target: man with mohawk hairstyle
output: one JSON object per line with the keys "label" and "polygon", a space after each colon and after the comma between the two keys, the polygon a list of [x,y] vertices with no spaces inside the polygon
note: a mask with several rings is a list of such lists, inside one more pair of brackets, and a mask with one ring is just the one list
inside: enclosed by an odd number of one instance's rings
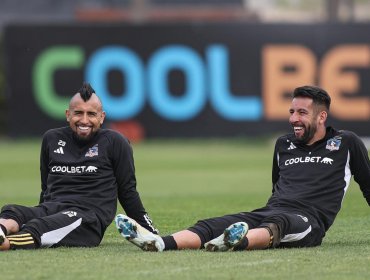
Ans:
{"label": "man with mohawk hairstyle", "polygon": [[85,247],[99,246],[105,231],[111,223],[115,215],[117,207],[117,198],[128,216],[133,218],[144,228],[153,233],[158,233],[144,208],[136,188],[135,168],[132,149],[127,138],[114,131],[101,128],[105,118],[101,101],[90,84],[84,83],[82,87],[70,100],[69,107],[66,111],[66,119],[70,126],[49,130],[44,134],[42,142],[40,160],[41,182],[41,191],[39,204],[34,207],[29,207],[11,204],[3,207],[0,214],[0,250],[19,249],[34,249],[44,247],[72,246]]}

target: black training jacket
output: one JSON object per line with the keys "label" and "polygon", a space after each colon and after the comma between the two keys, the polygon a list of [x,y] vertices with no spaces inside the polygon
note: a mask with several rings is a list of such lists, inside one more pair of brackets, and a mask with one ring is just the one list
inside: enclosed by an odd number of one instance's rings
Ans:
{"label": "black training jacket", "polygon": [[370,206],[370,166],[368,152],[359,137],[352,132],[348,131],[338,131],[328,126],[325,138],[309,146],[299,143],[293,134],[289,134],[281,137],[276,141],[273,160],[272,179],[273,186],[272,195],[269,200],[268,205],[279,207],[296,208],[301,210],[318,218],[325,230],[329,229],[341,207],[342,201],[350,183],[351,175],[359,185],[364,197]]}
{"label": "black training jacket", "polygon": [[92,210],[96,213],[101,221],[104,230],[113,221],[117,208],[117,198],[128,216],[134,219],[143,226],[153,232],[157,232],[147,214],[144,208],[136,188],[135,168],[132,149],[127,139],[115,131],[101,128],[97,133],[87,144],[83,144],[76,140],[70,127],[47,130],[43,137],[40,159],[41,183],[40,203],[45,202],[51,202],[64,203]]}

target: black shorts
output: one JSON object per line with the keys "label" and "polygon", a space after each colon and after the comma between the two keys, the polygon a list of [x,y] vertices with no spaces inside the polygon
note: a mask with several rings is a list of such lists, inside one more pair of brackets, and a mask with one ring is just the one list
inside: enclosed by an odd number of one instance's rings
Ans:
{"label": "black shorts", "polygon": [[93,211],[88,210],[66,204],[58,203],[43,203],[35,207],[29,207],[18,205],[7,205],[3,207],[0,216],[1,218],[12,219],[18,223],[21,231],[30,233],[33,237],[38,247],[50,247],[67,246],[90,247],[99,245],[103,236],[102,227],[99,219]]}
{"label": "black shorts", "polygon": [[249,229],[258,228],[265,223],[273,223],[278,224],[281,231],[282,238],[278,247],[309,247],[321,245],[322,240],[325,235],[325,231],[320,226],[317,219],[296,209],[283,209],[267,207],[263,207],[254,211],[228,215],[198,221],[196,224],[188,229],[189,230],[197,234],[200,238],[203,246],[207,242],[221,235],[227,227],[236,222],[245,222],[249,225]]}

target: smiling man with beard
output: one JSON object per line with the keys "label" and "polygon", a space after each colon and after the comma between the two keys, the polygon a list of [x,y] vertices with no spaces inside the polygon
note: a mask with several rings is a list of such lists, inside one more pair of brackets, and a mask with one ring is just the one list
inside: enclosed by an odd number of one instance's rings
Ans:
{"label": "smiling man with beard", "polygon": [[289,112],[291,116],[290,115],[289,121],[293,128],[297,142],[308,145],[310,145],[324,137],[326,133],[325,123],[328,115],[331,101],[330,97],[323,91],[317,88],[310,87],[312,88],[300,88],[295,90],[294,95]]}
{"label": "smiling man with beard", "polygon": [[0,250],[19,249],[33,249],[43,247],[74,246],[87,247],[99,245],[106,229],[111,223],[116,213],[118,199],[127,215],[134,219],[149,232],[158,233],[145,210],[136,188],[135,170],[132,149],[127,139],[117,132],[101,128],[105,118],[101,102],[90,84],[85,83],[81,89],[71,98],[69,107],[66,111],[66,119],[70,126],[50,130],[45,133],[42,142],[40,161],[41,181],[41,190],[39,206],[31,207],[11,204],[3,206],[0,216]]}
{"label": "smiling man with beard", "polygon": [[273,156],[272,179],[272,194],[265,206],[250,212],[244,212],[213,218],[198,221],[194,226],[167,236],[161,237],[148,231],[131,218],[121,214],[117,215],[115,220],[118,230],[123,237],[144,250],[151,251],[160,251],[182,249],[197,249],[204,248],[209,251],[231,251],[289,247],[310,247],[320,245],[327,231],[333,223],[335,218],[341,207],[342,201],[350,183],[351,175],[353,175],[369,205],[370,205],[370,166],[368,152],[360,138],[352,132],[326,127],[326,123],[331,101],[330,97],[323,89],[312,86],[303,86],[295,89],[289,111],[290,115],[289,120],[294,132],[277,139]]}
{"label": "smiling man with beard", "polygon": [[81,90],[82,94],[77,94],[73,96],[70,102],[69,107],[66,111],[66,118],[69,123],[70,127],[77,142],[86,143],[90,141],[101,127],[105,118],[105,113],[102,109],[102,105],[100,100],[96,94],[88,94],[93,90],[87,87],[87,90]]}

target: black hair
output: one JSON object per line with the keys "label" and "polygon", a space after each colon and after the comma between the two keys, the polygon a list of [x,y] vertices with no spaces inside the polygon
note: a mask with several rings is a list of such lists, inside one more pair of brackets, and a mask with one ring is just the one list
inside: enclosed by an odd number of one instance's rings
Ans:
{"label": "black hair", "polygon": [[84,82],[82,86],[78,91],[78,92],[83,100],[86,102],[87,101],[91,98],[92,94],[96,92],[95,91],[88,82]]}
{"label": "black hair", "polygon": [[312,99],[314,104],[320,105],[324,105],[328,112],[330,108],[331,99],[329,95],[324,89],[314,86],[301,86],[303,87],[298,87],[294,90],[293,94],[293,98],[298,97],[307,97]]}

